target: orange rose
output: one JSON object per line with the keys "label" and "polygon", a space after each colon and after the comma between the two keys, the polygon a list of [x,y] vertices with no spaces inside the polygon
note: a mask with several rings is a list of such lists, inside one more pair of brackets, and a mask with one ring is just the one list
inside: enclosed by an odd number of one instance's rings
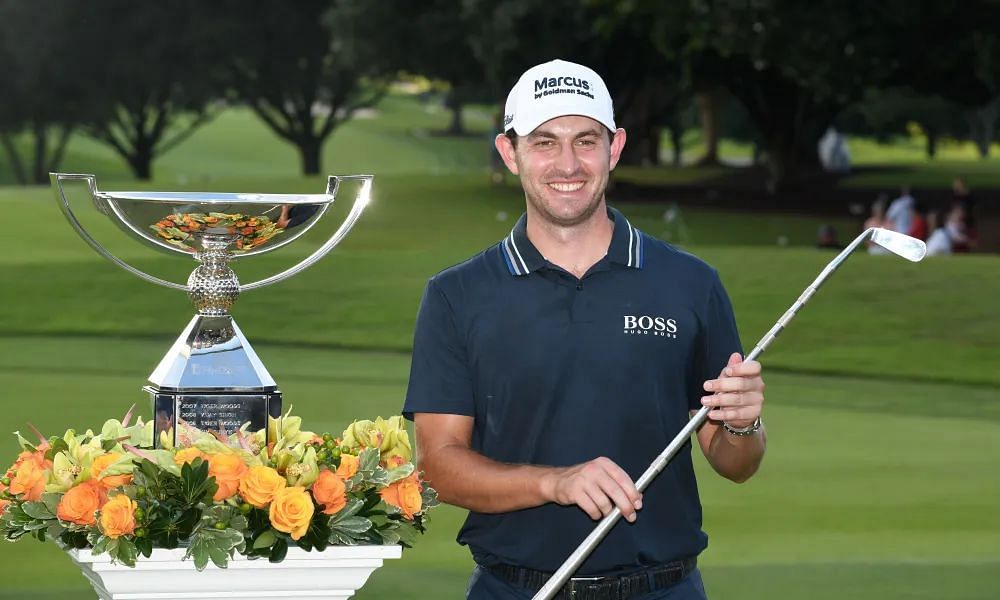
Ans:
{"label": "orange rose", "polygon": [[33,458],[22,461],[10,483],[10,492],[15,495],[23,495],[23,499],[29,501],[40,501],[46,485],[51,462],[43,459],[40,461]]}
{"label": "orange rose", "polygon": [[94,458],[91,467],[92,476],[99,481],[107,489],[111,489],[129,484],[132,480],[132,475],[128,474],[100,476],[107,467],[121,459],[122,454],[110,452]]}
{"label": "orange rose", "polygon": [[422,506],[421,486],[415,473],[408,477],[393,483],[380,491],[381,498],[388,504],[398,507],[405,518],[412,520],[415,514],[419,512]]}
{"label": "orange rose", "polygon": [[276,493],[270,505],[269,518],[272,526],[277,530],[290,534],[293,540],[297,540],[304,536],[308,530],[314,511],[314,505],[312,499],[303,487],[298,486],[284,488]]}
{"label": "orange rose", "polygon": [[188,447],[190,448],[185,448],[176,452],[174,459],[175,464],[180,465],[193,462],[197,457],[205,461],[209,458],[202,451],[196,447]]}
{"label": "orange rose", "polygon": [[285,477],[281,475],[273,468],[264,466],[255,466],[250,468],[239,484],[239,492],[243,499],[250,504],[258,508],[265,508],[273,499],[275,494],[286,487],[287,483]]}
{"label": "orange rose", "polygon": [[209,475],[215,478],[218,488],[213,498],[217,503],[233,496],[239,489],[240,481],[248,471],[247,466],[239,456],[234,454],[214,454],[208,456],[209,468]]}
{"label": "orange rose", "polygon": [[136,527],[135,512],[137,505],[126,494],[119,494],[107,502],[101,510],[100,523],[101,528],[108,537],[115,538],[133,533]]}
{"label": "orange rose", "polygon": [[345,480],[349,479],[356,474],[359,466],[359,457],[349,454],[342,454],[340,464],[336,471],[336,474]]}
{"label": "orange rose", "polygon": [[346,497],[344,480],[338,475],[328,470],[323,470],[312,487],[313,496],[319,504],[324,507],[322,511],[324,514],[331,515],[336,513],[343,509],[347,502]]}
{"label": "orange rose", "polygon": [[57,506],[57,516],[61,520],[81,525],[94,525],[96,521],[95,513],[107,502],[107,493],[104,487],[98,482],[93,479],[69,489],[60,500]]}

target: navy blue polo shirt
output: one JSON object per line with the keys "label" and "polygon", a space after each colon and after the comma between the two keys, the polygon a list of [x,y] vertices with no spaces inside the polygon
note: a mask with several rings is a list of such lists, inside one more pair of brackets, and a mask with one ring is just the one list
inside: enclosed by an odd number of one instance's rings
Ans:
{"label": "navy blue polo shirt", "polygon": [[[504,240],[467,261],[430,278],[420,306],[404,413],[448,413],[474,417],[472,448],[489,458],[506,463],[569,466],[606,455],[636,480],[689,420],[689,411],[699,409],[703,381],[717,377],[732,352],[742,352],[731,306],[715,270],[699,259],[635,229],[619,211],[609,208],[615,231],[607,254],[580,279],[547,261],[527,239],[525,215]],[[577,572],[582,576],[602,574],[696,556],[707,546],[689,442],[645,491],[642,509],[633,525],[621,519]],[[480,565],[507,564],[554,572],[596,525],[579,507],[552,504],[501,514],[470,513],[458,536]]]}

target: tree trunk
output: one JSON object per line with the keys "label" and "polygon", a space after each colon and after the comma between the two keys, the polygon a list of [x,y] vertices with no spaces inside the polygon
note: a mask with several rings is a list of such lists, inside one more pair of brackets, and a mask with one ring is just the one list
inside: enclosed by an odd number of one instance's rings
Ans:
{"label": "tree trunk", "polygon": [[463,103],[458,99],[458,95],[453,92],[449,92],[446,97],[445,103],[447,108],[451,111],[451,120],[447,132],[451,135],[459,136],[465,133],[462,116],[463,116]]}
{"label": "tree trunk", "polygon": [[322,159],[322,141],[313,137],[303,139],[299,139],[296,144],[299,150],[303,175],[318,175],[320,171]]}
{"label": "tree trunk", "polygon": [[926,143],[926,154],[928,159],[934,159],[936,156],[938,137],[937,133],[925,129]]}
{"label": "tree trunk", "polygon": [[705,152],[695,163],[699,166],[710,166],[719,164],[718,151],[719,133],[719,92],[715,87],[696,93],[695,98],[702,130],[702,138],[705,145]]}
{"label": "tree trunk", "polygon": [[152,164],[154,156],[154,151],[153,144],[144,138],[140,138],[135,144],[134,148],[127,158],[128,163],[135,177],[140,180],[147,181],[152,179]]}
{"label": "tree trunk", "polygon": [[44,125],[35,122],[32,127],[32,133],[34,144],[34,149],[32,167],[32,179],[33,183],[41,185],[48,184],[49,180],[48,174],[46,169],[47,165],[47,138],[48,128]]}
{"label": "tree trunk", "polygon": [[673,154],[671,163],[673,167],[678,168],[682,166],[683,152],[683,131],[678,123],[674,123],[669,128],[669,133]]}
{"label": "tree trunk", "polygon": [[8,157],[16,182],[22,185],[27,184],[27,177],[20,155],[14,145],[9,133],[0,133],[0,145],[2,145]]}

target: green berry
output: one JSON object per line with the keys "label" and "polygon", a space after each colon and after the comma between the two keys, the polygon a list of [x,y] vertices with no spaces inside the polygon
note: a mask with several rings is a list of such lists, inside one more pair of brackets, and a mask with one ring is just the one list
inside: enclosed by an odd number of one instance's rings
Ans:
{"label": "green berry", "polygon": [[219,521],[214,524],[214,528],[217,530],[222,530],[226,529],[227,525],[225,522]]}
{"label": "green berry", "polygon": [[330,442],[334,439],[330,433],[325,433],[321,436],[325,443],[326,442]]}
{"label": "green berry", "polygon": [[338,458],[340,457],[342,453],[340,448],[334,448],[331,452],[332,457],[334,458]]}
{"label": "green berry", "polygon": [[254,508],[248,503],[245,503],[245,502],[241,504],[239,508],[241,513],[245,515],[250,513],[249,512]]}
{"label": "green berry", "polygon": [[146,488],[142,487],[137,487],[135,492],[137,498],[141,498],[145,496],[146,494]]}
{"label": "green berry", "polygon": [[138,520],[142,520],[145,516],[145,511],[141,508],[137,508],[135,511],[135,518]]}
{"label": "green berry", "polygon": [[138,538],[145,537],[146,533],[144,529],[140,528],[135,530],[134,535]]}
{"label": "green berry", "polygon": [[319,461],[324,461],[330,457],[330,454],[326,449],[319,451],[316,456]]}

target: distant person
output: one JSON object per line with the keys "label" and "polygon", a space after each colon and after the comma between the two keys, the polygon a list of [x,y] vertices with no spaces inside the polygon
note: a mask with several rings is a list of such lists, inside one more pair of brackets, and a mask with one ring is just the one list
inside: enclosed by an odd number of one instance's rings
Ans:
{"label": "distant person", "polygon": [[930,211],[927,218],[928,228],[930,232],[926,243],[928,256],[947,255],[952,253],[952,246],[951,239],[945,226],[943,215],[940,211]]}
{"label": "distant person", "polygon": [[818,144],[818,152],[822,166],[828,172],[842,174],[849,173],[851,168],[851,159],[849,151],[843,137],[834,127],[830,126],[823,135]]}
{"label": "distant person", "polygon": [[974,248],[977,237],[977,231],[975,213],[975,201],[964,179],[960,177],[956,177],[952,184],[952,208],[957,207],[961,209],[963,217],[964,231],[968,240],[967,247],[957,251],[968,251]]}
{"label": "distant person", "polygon": [[926,241],[928,234],[928,224],[925,216],[926,212],[922,204],[916,201],[910,205],[910,224],[909,229],[906,233],[911,237],[924,241]]}
{"label": "distant person", "polygon": [[902,233],[906,233],[910,230],[911,222],[911,211],[914,200],[908,186],[903,186],[901,190],[900,196],[893,200],[887,209],[886,216],[893,230]]}
{"label": "distant person", "polygon": [[967,217],[965,209],[960,204],[956,204],[951,209],[947,217],[945,226],[951,241],[953,253],[967,253],[973,250],[977,244],[976,234],[975,230],[970,230],[967,224]]}
{"label": "distant person", "polygon": [[827,249],[842,250],[845,246],[839,241],[836,228],[829,224],[823,224],[818,230],[816,246],[819,249]]}
{"label": "distant person", "polygon": [[[886,210],[888,202],[888,196],[884,193],[880,193],[876,200],[873,202],[870,215],[863,225],[863,230],[867,230],[871,228],[879,228],[892,229],[892,224],[886,219]],[[886,254],[890,251],[870,240],[866,240],[865,244],[869,253],[874,255],[881,254]]]}

